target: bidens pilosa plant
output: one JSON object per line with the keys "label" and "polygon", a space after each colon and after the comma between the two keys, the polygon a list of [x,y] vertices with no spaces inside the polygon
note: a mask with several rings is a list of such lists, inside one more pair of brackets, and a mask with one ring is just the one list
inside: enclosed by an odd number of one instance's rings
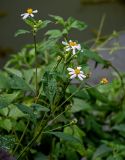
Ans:
{"label": "bidens pilosa plant", "polygon": [[[71,40],[70,33],[71,29],[76,29],[80,31],[84,30],[87,26],[85,23],[70,17],[65,21],[62,17],[58,16],[50,15],[52,20],[37,20],[33,17],[37,15],[38,11],[30,8],[23,14],[21,14],[22,19],[30,29],[28,30],[19,29],[14,36],[18,36],[22,34],[32,34],[33,44],[27,45],[17,54],[13,55],[9,61],[5,65],[4,70],[0,72],[0,115],[1,113],[0,125],[2,132],[0,142],[2,148],[7,150],[16,157],[17,160],[21,159],[25,160],[33,158],[36,159],[43,156],[52,160],[63,159],[74,159],[76,160],[83,157],[91,158],[97,146],[92,143],[90,134],[90,144],[87,139],[83,141],[85,135],[83,124],[88,122],[91,129],[91,123],[96,124],[97,122],[93,119],[93,115],[91,115],[93,109],[90,104],[100,104],[99,101],[91,100],[94,95],[99,98],[101,93],[97,88],[109,82],[105,77],[96,86],[92,86],[86,82],[91,72],[88,62],[91,59],[95,61],[96,65],[100,63],[105,67],[110,67],[111,63],[101,57],[95,52],[91,51],[84,43],[80,43],[76,40]],[[59,25],[61,29],[52,29],[47,31],[44,35],[43,40],[37,42],[37,33],[42,34],[39,31],[45,28],[53,22],[56,26]],[[109,102],[105,97],[101,96],[100,101]],[[110,101],[110,105],[115,102]],[[77,112],[81,112],[79,117]],[[87,133],[89,130],[89,126],[86,131]],[[92,119],[93,123],[88,120]]]}

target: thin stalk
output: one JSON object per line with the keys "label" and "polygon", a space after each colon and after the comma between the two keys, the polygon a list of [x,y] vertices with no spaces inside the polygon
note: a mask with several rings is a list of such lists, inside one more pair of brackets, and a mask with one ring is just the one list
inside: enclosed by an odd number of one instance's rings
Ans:
{"label": "thin stalk", "polygon": [[[17,160],[18,160],[23,157],[25,152],[29,150],[27,149],[31,149],[30,148],[40,135],[40,134],[43,133],[42,131],[49,126],[47,124],[47,127],[45,126],[41,128],[39,132],[28,144],[23,150],[19,156],[18,155]],[[61,107],[63,105],[73,96],[81,89],[82,83],[81,84],[77,90],[71,95],[60,105],[57,107]],[[99,83],[98,85],[90,87],[87,87],[83,89],[88,89],[93,88],[100,85]],[[47,120],[50,118],[49,116]],[[59,115],[56,117],[57,118]],[[55,119],[55,118],[54,117],[54,119]]]}
{"label": "thin stalk", "polygon": [[43,131],[42,133],[45,133],[43,134],[48,133],[49,133],[58,129],[60,129],[68,126],[72,124],[71,123],[61,126],[58,127],[47,131]]}
{"label": "thin stalk", "polygon": [[39,132],[28,144],[22,151],[18,157],[17,156],[17,160],[18,160],[23,157],[25,152],[28,151],[28,148],[29,150],[32,145],[37,139],[41,133],[43,129],[42,127]]}
{"label": "thin stalk", "polygon": [[124,89],[124,83],[123,78],[119,71],[118,72],[117,68],[114,68],[116,67],[111,64],[110,67],[117,73],[119,77],[121,82],[121,85]]}
{"label": "thin stalk", "polygon": [[13,152],[13,156],[14,154],[17,150],[20,145],[21,145],[21,141],[23,140],[25,134],[30,122],[30,120],[28,120],[27,124],[21,136],[21,138],[20,138],[18,143],[14,151]]}
{"label": "thin stalk", "polygon": [[95,42],[91,48],[93,48],[98,42],[100,38],[102,31],[105,19],[106,15],[104,14],[101,19],[101,22],[100,23],[98,32],[97,37],[95,41]]}
{"label": "thin stalk", "polygon": [[33,36],[34,43],[35,55],[35,89],[36,91],[35,96],[37,99],[38,93],[38,76],[37,63],[37,53],[36,40],[36,33],[34,31]]}

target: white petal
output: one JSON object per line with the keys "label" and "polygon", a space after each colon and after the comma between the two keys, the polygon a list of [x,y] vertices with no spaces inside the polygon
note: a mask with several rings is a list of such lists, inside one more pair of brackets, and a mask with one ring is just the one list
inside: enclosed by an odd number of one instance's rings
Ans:
{"label": "white petal", "polygon": [[72,42],[72,40],[69,40],[69,42]]}
{"label": "white petal", "polygon": [[29,15],[32,17],[34,17],[34,15],[32,14]]}
{"label": "white petal", "polygon": [[82,77],[85,78],[87,77],[83,74],[78,74]]}
{"label": "white petal", "polygon": [[72,49],[68,47],[67,49],[66,47],[66,51],[70,51]]}
{"label": "white petal", "polygon": [[80,74],[83,74],[83,71],[80,71]]}
{"label": "white petal", "polygon": [[81,50],[81,45],[79,44],[76,46],[77,50]]}
{"label": "white petal", "polygon": [[73,55],[75,55],[76,54],[75,49],[74,47],[73,49]]}
{"label": "white petal", "polygon": [[23,14],[20,15],[23,16],[27,13],[23,13]]}
{"label": "white petal", "polygon": [[73,74],[70,78],[70,79],[74,79],[76,76],[76,74]]}
{"label": "white petal", "polygon": [[73,72],[69,72],[70,75],[75,74],[75,71],[71,71]]}
{"label": "white petal", "polygon": [[82,68],[83,67],[78,67],[76,68],[80,70]]}
{"label": "white petal", "polygon": [[38,13],[38,10],[34,10],[33,13]]}
{"label": "white petal", "polygon": [[30,16],[28,15],[30,14],[26,13],[25,14],[23,17],[23,19],[27,19],[26,18]]}
{"label": "white petal", "polygon": [[63,46],[64,45],[68,45],[68,43],[64,41],[62,41]]}
{"label": "white petal", "polygon": [[79,73],[78,77],[80,80],[84,80],[83,79]]}
{"label": "white petal", "polygon": [[67,70],[73,72],[74,70],[75,69],[69,68],[67,68]]}

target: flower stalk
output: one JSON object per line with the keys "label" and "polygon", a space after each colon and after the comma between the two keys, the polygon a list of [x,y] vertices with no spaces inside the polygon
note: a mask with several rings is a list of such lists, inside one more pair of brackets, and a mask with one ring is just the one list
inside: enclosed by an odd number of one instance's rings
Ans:
{"label": "flower stalk", "polygon": [[37,100],[38,92],[38,74],[37,61],[37,52],[36,39],[36,32],[34,28],[33,33],[33,39],[34,43],[35,55],[35,97]]}

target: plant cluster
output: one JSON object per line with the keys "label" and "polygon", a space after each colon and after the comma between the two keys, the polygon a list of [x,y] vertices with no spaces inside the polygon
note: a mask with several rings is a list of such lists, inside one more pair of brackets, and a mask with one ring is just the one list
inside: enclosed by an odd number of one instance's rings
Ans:
{"label": "plant cluster", "polygon": [[[23,21],[29,26],[29,30],[20,29],[14,34],[17,36],[24,34],[32,34],[33,40],[33,44],[28,44],[17,54],[13,55],[0,72],[0,126],[1,130],[0,139],[0,146],[2,150],[6,150],[18,160],[27,160],[31,159],[38,160],[59,160],[63,159],[70,160],[77,160],[81,159],[86,160],[123,160],[125,157],[124,151],[125,147],[124,143],[125,135],[124,123],[125,119],[125,107],[124,76],[108,61],[102,58],[97,52],[93,51],[84,43],[79,44],[77,40],[71,40],[70,36],[70,32],[72,29],[76,29],[80,31],[86,29],[87,25],[83,22],[70,17],[66,20],[59,16],[50,15],[52,20],[36,20],[33,15],[39,11],[28,8],[25,14],[21,14]],[[87,81],[91,75],[91,70],[88,64],[89,60],[93,60],[96,64],[95,67],[100,64],[104,68],[112,67],[118,76],[109,84],[107,78],[104,78],[96,85],[90,85]],[[44,35],[44,39],[37,43],[37,33],[52,23],[61,27],[58,29],[52,29],[47,31]]]}

